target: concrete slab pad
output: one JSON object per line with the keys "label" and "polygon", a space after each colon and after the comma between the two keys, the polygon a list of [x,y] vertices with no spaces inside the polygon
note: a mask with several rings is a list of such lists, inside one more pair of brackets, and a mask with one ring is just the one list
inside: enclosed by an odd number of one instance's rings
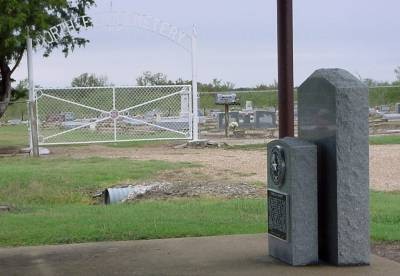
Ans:
{"label": "concrete slab pad", "polygon": [[282,275],[322,275],[326,276],[333,275],[400,275],[400,264],[377,256],[372,256],[371,266],[347,267],[337,267],[322,265],[307,267],[291,267],[268,256],[266,235],[236,235],[232,236],[206,237],[139,241],[109,242],[48,246],[11,248],[0,248],[0,275],[141,275]]}

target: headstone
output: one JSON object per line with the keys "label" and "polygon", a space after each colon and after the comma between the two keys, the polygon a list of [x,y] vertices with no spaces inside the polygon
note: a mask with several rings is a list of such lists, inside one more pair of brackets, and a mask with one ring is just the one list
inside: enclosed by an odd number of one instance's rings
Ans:
{"label": "headstone", "polygon": [[161,129],[156,127],[156,126],[160,126],[159,127],[171,130],[180,131],[185,131],[189,129],[189,122],[184,118],[176,118],[178,119],[170,118],[162,118],[162,119],[154,123],[155,127],[153,128],[151,129],[155,130],[159,130]]}
{"label": "headstone", "polygon": [[251,120],[252,113],[242,112],[240,112],[239,115],[239,121],[238,121],[240,129],[241,128],[251,128],[252,125]]}
{"label": "headstone", "polygon": [[[218,125],[219,129],[225,129],[225,114],[222,112],[218,114]],[[234,112],[229,112],[229,122],[239,122],[239,112],[237,111],[232,111]]]}
{"label": "headstone", "polygon": [[281,140],[277,140],[269,143],[267,147],[268,153],[268,189],[267,193],[268,219],[268,236],[269,254],[278,259],[292,265],[304,265],[313,264],[318,262],[318,216],[317,207],[318,203],[317,196],[317,146],[306,141],[295,138],[286,138]]}
{"label": "headstone", "polygon": [[355,77],[343,69],[321,69],[313,73],[298,89],[299,137],[316,143],[318,147],[318,160],[319,242],[319,249],[320,259],[336,265],[358,265],[369,264],[370,260],[369,211],[369,156],[368,133],[368,88]]}
{"label": "headstone", "polygon": [[389,113],[387,114],[383,114],[382,117],[384,120],[389,121],[396,121],[400,120],[400,114],[396,113]]}
{"label": "headstone", "polygon": [[395,107],[396,113],[399,113],[400,115],[400,103],[396,103]]}
{"label": "headstone", "polygon": [[257,111],[259,110],[255,111],[255,124],[256,128],[276,128],[276,116],[275,112],[263,111]]}
{"label": "headstone", "polygon": [[188,117],[189,115],[189,94],[185,93],[182,93],[181,96],[181,109],[180,116],[183,117]]}
{"label": "headstone", "polygon": [[11,206],[5,205],[0,205],[0,213],[5,212],[9,212],[11,208],[9,207]]}
{"label": "headstone", "polygon": [[389,113],[390,111],[390,106],[385,105],[381,105],[379,108],[380,112],[383,113]]}
{"label": "headstone", "polygon": [[61,112],[61,116],[65,117],[64,118],[64,121],[74,121],[75,119],[75,114],[72,112]]}
{"label": "headstone", "polygon": [[245,110],[248,111],[252,111],[253,109],[253,105],[252,101],[246,101],[246,106]]}

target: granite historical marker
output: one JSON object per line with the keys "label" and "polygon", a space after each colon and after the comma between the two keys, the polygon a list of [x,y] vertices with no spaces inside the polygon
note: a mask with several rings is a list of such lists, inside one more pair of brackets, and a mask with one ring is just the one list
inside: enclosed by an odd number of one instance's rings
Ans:
{"label": "granite historical marker", "polygon": [[306,141],[294,138],[285,138],[285,139],[273,141],[268,144],[268,189],[267,193],[268,219],[269,252],[271,256],[293,265],[304,265],[318,263],[318,236],[317,203],[317,149],[315,145]]}
{"label": "granite historical marker", "polygon": [[318,146],[318,202],[319,224],[319,251],[320,259],[336,265],[356,265],[369,264],[370,258],[369,211],[369,170],[368,121],[368,88],[355,77],[345,70],[339,69],[321,69],[313,73],[298,89],[298,105],[299,137],[314,143]]}

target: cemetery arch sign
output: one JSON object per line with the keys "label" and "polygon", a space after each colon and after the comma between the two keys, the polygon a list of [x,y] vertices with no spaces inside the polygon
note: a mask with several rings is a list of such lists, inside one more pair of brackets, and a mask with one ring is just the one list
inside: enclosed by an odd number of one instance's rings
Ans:
{"label": "cemetery arch sign", "polygon": [[[109,142],[139,140],[180,139],[189,139],[198,140],[198,103],[197,80],[197,33],[194,26],[190,35],[179,28],[167,22],[152,16],[130,12],[107,12],[91,17],[87,15],[64,21],[43,32],[39,39],[44,45],[58,42],[67,35],[80,32],[80,25],[86,30],[90,27],[102,27],[114,29],[136,27],[156,34],[183,48],[191,57],[191,69],[192,85],[139,87],[113,87],[103,88],[103,94],[106,89],[110,92],[110,108],[102,108],[60,96],[62,94],[71,94],[71,88],[57,89],[34,89],[32,53],[32,41],[28,36],[27,40],[29,91],[30,129],[31,147],[33,154],[38,153],[38,145],[55,144],[88,143]],[[41,131],[44,123],[49,123],[49,114],[45,118],[39,114],[41,109],[41,101],[44,97],[71,105],[88,109],[94,112],[91,116],[96,119],[78,123],[60,132],[50,133],[46,136],[45,131]],[[94,129],[97,124],[106,121],[108,117],[115,124],[112,128],[113,134],[111,138],[86,140],[62,141],[50,142],[49,138],[60,137],[65,134],[70,134],[75,130]],[[180,117],[185,116],[183,121],[176,118],[168,118],[162,123],[148,122],[143,117],[131,115],[126,111],[134,111],[139,114],[139,110],[145,111],[144,107],[155,108],[157,103],[161,104],[169,101],[168,114],[170,114],[172,109],[180,107]],[[159,133],[168,131],[175,134],[179,134],[178,138],[174,136],[162,135],[143,136],[130,138],[125,135],[123,139],[118,139],[117,120],[120,119],[132,126],[144,125],[145,127],[159,130]],[[118,108],[122,104],[118,102],[118,90],[121,94],[130,92],[159,94],[158,96],[144,97],[143,102],[137,102]],[[85,88],[90,93],[101,88]],[[83,88],[79,88],[78,97],[82,97]],[[182,123],[186,125],[185,130],[181,130]],[[53,116],[52,121],[60,119]],[[175,103],[180,100],[180,104]]]}

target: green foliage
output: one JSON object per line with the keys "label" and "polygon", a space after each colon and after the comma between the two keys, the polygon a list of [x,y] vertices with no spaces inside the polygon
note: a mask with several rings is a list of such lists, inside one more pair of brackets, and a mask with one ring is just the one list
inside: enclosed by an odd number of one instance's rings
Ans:
{"label": "green foliage", "polygon": [[231,82],[218,79],[214,78],[210,83],[198,83],[198,90],[201,92],[220,92],[225,91],[223,92],[235,90],[234,89],[235,85]]}
{"label": "green foliage", "polygon": [[153,73],[150,71],[144,71],[141,76],[137,77],[136,80],[138,86],[145,86],[164,85],[173,84],[173,82],[167,80],[167,75],[166,75],[162,73]]}
{"label": "green foliage", "polygon": [[399,82],[400,82],[400,66],[396,67],[394,71],[395,73],[396,81]]}
{"label": "green foliage", "polygon": [[12,89],[11,94],[11,101],[16,101],[22,98],[28,98],[29,92],[29,86],[28,79],[24,79],[19,82],[16,87]]}
{"label": "green foliage", "polygon": [[400,103],[400,87],[373,87],[369,89],[369,105],[372,107],[382,105],[388,105],[393,106],[397,103]]}
{"label": "green foliage", "polygon": [[[25,1],[17,0],[0,0],[0,103],[0,117],[3,116],[11,99],[11,76],[19,65],[21,61],[27,45],[26,40],[28,35],[32,40],[34,49],[41,47],[45,48],[44,55],[47,56],[56,48],[60,48],[66,56],[77,47],[83,46],[89,41],[79,36],[75,36],[66,25],[58,25],[63,22],[68,22],[78,35],[82,27],[88,27],[93,25],[89,20],[78,20],[79,17],[86,15],[86,11],[95,4],[95,0],[33,0]],[[58,29],[54,33],[60,34],[57,40],[46,41],[44,33],[51,28]]]}
{"label": "green foliage", "polygon": [[[140,76],[136,78],[136,82],[138,86],[166,85],[191,85],[192,82],[189,80],[184,80],[180,78],[174,81],[170,80],[166,74],[162,73],[153,73],[150,71],[145,71]],[[230,91],[234,90],[235,85],[231,82],[218,79],[214,78],[210,83],[204,83],[198,82],[198,91],[205,92],[211,92]]]}
{"label": "green foliage", "polygon": [[388,86],[393,85],[389,82],[385,81],[378,81],[370,78],[366,78],[364,79],[360,77],[359,77],[362,82],[366,85],[371,88],[374,88],[380,86]]}
{"label": "green foliage", "polygon": [[255,90],[259,91],[260,90],[276,90],[278,88],[278,84],[276,80],[275,79],[273,84],[265,85],[267,84],[260,84],[256,85]]}
{"label": "green foliage", "polygon": [[[72,34],[68,33],[58,42],[46,44],[42,37],[43,31],[62,22],[86,15],[86,10],[94,5],[94,0],[76,0],[72,1],[64,0],[32,0],[28,1],[12,0],[0,0],[0,57],[5,59],[9,62],[13,60],[18,60],[26,47],[26,39],[27,31],[34,42],[34,47],[44,46],[46,50],[46,55],[56,48],[61,47],[63,52],[66,54],[76,46],[83,46],[88,40],[78,37],[74,37]],[[79,20],[73,20],[78,31],[84,26],[83,22]]]}
{"label": "green foliage", "polygon": [[108,78],[105,76],[97,76],[94,74],[84,73],[72,79],[71,86],[74,87],[101,87],[108,86],[112,85],[108,82]]}

